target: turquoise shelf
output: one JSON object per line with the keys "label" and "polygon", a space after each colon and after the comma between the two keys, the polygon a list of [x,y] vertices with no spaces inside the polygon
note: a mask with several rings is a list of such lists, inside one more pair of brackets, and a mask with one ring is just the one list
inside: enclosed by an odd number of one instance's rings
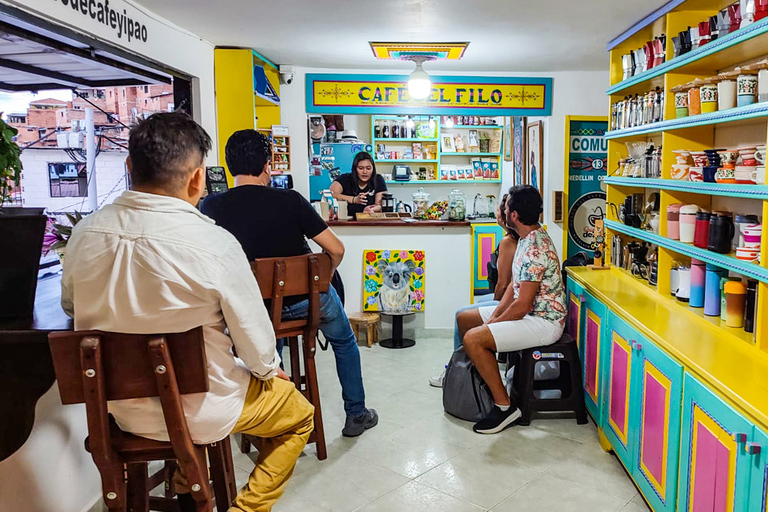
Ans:
{"label": "turquoise shelf", "polygon": [[740,260],[732,256],[717,253],[675,240],[670,239],[651,232],[628,226],[619,222],[606,219],[605,226],[610,229],[659,246],[690,257],[697,259],[763,282],[768,283],[768,268],[753,263]]}
{"label": "turquoise shelf", "polygon": [[480,130],[487,129],[502,129],[504,126],[492,125],[455,125],[449,128],[445,125],[441,125],[441,129],[476,129]]}
{"label": "turquoise shelf", "polygon": [[501,183],[501,180],[479,180],[468,180],[417,180],[403,181],[387,180],[386,184],[402,184],[400,185],[408,184],[412,185],[431,184],[496,184]]}
{"label": "turquoise shelf", "polygon": [[725,184],[683,181],[667,179],[628,178],[622,177],[606,177],[603,182],[610,185],[636,187],[678,191],[709,195],[729,197],[736,197],[759,200],[768,200],[768,186],[764,185],[734,184]]}
{"label": "turquoise shelf", "polygon": [[378,142],[384,143],[389,142],[393,143],[402,142],[437,142],[440,140],[436,138],[373,138],[374,143],[380,143]]}
{"label": "turquoise shelf", "polygon": [[436,159],[427,160],[421,159],[408,159],[386,160],[382,160],[376,159],[375,162],[380,163],[378,162],[385,163],[436,163],[439,161]]}
{"label": "turquoise shelf", "polygon": [[501,157],[501,153],[480,153],[458,152],[441,152],[440,154],[441,158],[443,156],[466,156],[470,157],[479,156],[490,156]]}
{"label": "turquoise shelf", "polygon": [[[616,84],[607,90],[607,94],[616,94],[624,90],[670,72],[690,65],[702,59],[716,54],[734,46],[754,38],[768,33],[768,18],[752,24],[702,46],[693,51],[670,60],[658,66]],[[742,56],[738,61],[750,60],[750,56]],[[766,52],[763,48],[762,52],[753,56],[758,57]],[[715,68],[711,71],[714,75]]]}
{"label": "turquoise shelf", "polygon": [[662,132],[708,125],[730,123],[768,116],[768,102],[763,102],[732,109],[699,115],[673,119],[647,125],[619,130],[606,131],[605,139],[615,139]]}

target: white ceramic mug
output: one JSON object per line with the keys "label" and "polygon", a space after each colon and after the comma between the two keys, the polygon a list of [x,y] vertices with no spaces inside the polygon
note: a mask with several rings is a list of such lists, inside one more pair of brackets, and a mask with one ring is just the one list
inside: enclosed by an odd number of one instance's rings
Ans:
{"label": "white ceramic mug", "polygon": [[753,172],[752,172],[750,177],[753,182],[761,185],[765,184],[765,166],[755,167]]}
{"label": "white ceramic mug", "polygon": [[736,81],[732,80],[725,80],[718,83],[718,110],[723,110],[735,108],[737,103],[736,94]]}
{"label": "white ceramic mug", "polygon": [[735,167],[735,178],[738,183],[742,183],[746,184],[751,183],[755,183],[754,176],[755,172],[755,167],[751,166],[740,166]]}
{"label": "white ceramic mug", "polygon": [[760,166],[765,164],[766,154],[766,147],[767,146],[763,145],[761,146],[757,146],[756,149],[755,154],[755,158],[757,162]]}

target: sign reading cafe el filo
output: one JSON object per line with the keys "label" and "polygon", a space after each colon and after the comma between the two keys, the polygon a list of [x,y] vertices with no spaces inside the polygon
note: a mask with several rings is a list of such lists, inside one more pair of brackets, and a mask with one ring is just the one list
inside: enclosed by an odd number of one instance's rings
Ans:
{"label": "sign reading cafe el filo", "polygon": [[306,109],[308,113],[333,114],[403,114],[509,116],[551,116],[553,79],[549,78],[431,76],[432,86],[431,93],[425,100],[414,100],[408,93],[408,76],[339,74],[306,74]]}
{"label": "sign reading cafe el filo", "polygon": [[129,42],[135,40],[147,42],[148,36],[147,27],[136,19],[132,18],[129,14],[126,8],[115,7],[116,1],[110,6],[110,0],[53,0],[57,3],[61,3],[63,6],[68,7],[84,16],[89,17],[93,20],[99,23],[109,27],[117,34],[118,39],[124,38]]}

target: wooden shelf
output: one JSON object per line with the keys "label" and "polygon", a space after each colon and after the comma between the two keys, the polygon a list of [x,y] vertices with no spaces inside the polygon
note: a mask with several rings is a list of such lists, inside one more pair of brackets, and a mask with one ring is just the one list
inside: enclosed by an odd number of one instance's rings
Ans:
{"label": "wooden shelf", "polygon": [[727,197],[735,197],[759,200],[768,200],[768,186],[764,185],[736,184],[725,184],[664,179],[629,178],[621,177],[606,177],[603,182],[610,185],[669,190]]}
{"label": "wooden shelf", "polygon": [[417,180],[403,181],[387,180],[386,183],[389,184],[455,184],[459,183],[466,184],[464,183],[487,184],[494,184],[501,183],[501,179],[495,180],[478,179],[476,180],[468,180]]}
{"label": "wooden shelf", "polygon": [[463,156],[471,157],[478,156],[489,156],[502,157],[501,153],[481,153],[459,152],[440,152],[440,156],[460,157]]}
{"label": "wooden shelf", "polygon": [[674,70],[679,73],[695,74],[700,73],[712,75],[718,70],[752,59],[766,55],[768,46],[768,17],[702,46],[693,51],[677,57],[636,76],[624,80],[610,87],[606,93],[611,94],[617,94],[639,84],[649,81],[656,77],[661,76]]}
{"label": "wooden shelf", "polygon": [[485,129],[502,129],[504,126],[492,125],[455,125],[449,128],[445,125],[440,125],[441,129],[476,129],[480,130]]}
{"label": "wooden shelf", "polygon": [[717,112],[667,120],[638,127],[607,131],[605,135],[605,139],[616,139],[683,129],[709,125],[743,122],[768,116],[768,101]]}
{"label": "wooden shelf", "polygon": [[609,229],[657,245],[686,256],[694,258],[768,284],[768,269],[756,263],[743,261],[731,255],[717,253],[675,240],[670,239],[651,232],[628,226],[619,222],[606,219],[605,226]]}

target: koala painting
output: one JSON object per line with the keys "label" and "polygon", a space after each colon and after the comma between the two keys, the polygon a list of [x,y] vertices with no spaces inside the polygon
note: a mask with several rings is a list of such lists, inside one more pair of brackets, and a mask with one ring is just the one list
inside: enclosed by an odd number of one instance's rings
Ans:
{"label": "koala painting", "polygon": [[412,274],[416,267],[413,261],[395,262],[389,262],[385,260],[378,260],[378,270],[382,277],[382,285],[379,291],[378,304],[380,311],[403,312],[411,310],[411,301],[410,282]]}

